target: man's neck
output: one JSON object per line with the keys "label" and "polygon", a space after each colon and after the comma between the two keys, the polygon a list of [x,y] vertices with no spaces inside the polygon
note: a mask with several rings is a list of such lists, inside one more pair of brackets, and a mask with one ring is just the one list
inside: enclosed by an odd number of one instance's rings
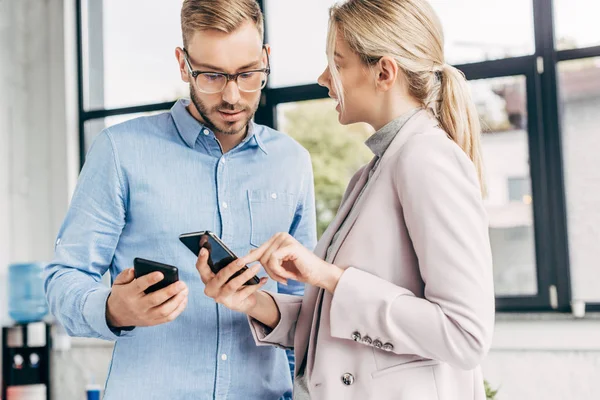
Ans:
{"label": "man's neck", "polygon": [[[248,125],[239,132],[234,134],[225,134],[219,131],[215,131],[213,132],[221,147],[223,154],[227,153],[241,143],[245,138],[247,134],[248,130]],[[203,124],[205,124],[205,122],[196,108],[192,102],[187,107],[188,112],[198,121]]]}

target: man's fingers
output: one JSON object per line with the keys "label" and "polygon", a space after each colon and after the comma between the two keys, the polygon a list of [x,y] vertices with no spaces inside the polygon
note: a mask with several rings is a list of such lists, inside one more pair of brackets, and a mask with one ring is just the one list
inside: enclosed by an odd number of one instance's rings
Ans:
{"label": "man's fingers", "polygon": [[241,288],[242,288],[245,283],[257,274],[260,269],[260,265],[257,264],[247,269],[245,272],[244,272],[226,284],[222,293],[227,296],[235,293]]}
{"label": "man's fingers", "polygon": [[134,270],[133,268],[129,268],[122,271],[122,272],[118,274],[113,283],[115,285],[122,285],[131,283],[135,278]]}
{"label": "man's fingers", "polygon": [[185,309],[188,303],[188,297],[186,296],[169,315],[157,321],[156,324],[160,324],[174,321]]}
{"label": "man's fingers", "polygon": [[156,271],[138,278],[134,281],[136,286],[137,292],[142,293],[151,286],[163,280],[165,276],[160,272]]}
{"label": "man's fingers", "polygon": [[208,281],[214,278],[214,274],[209,267],[208,262],[209,252],[204,247],[200,251],[199,256],[196,263],[196,268],[198,271],[202,280],[206,285]]}
{"label": "man's fingers", "polygon": [[178,281],[166,287],[145,296],[144,299],[146,302],[148,308],[152,308],[157,307],[161,305],[174,297],[184,291],[188,292],[187,291],[187,287],[185,283],[181,281]]}
{"label": "man's fingers", "polygon": [[250,285],[246,286],[241,289],[235,294],[236,302],[240,302],[245,300],[252,295],[262,288],[268,281],[268,278],[264,277],[262,278],[261,278],[259,283],[255,285]]}
{"label": "man's fingers", "polygon": [[161,304],[161,305],[150,310],[151,314],[154,318],[152,319],[162,319],[166,318],[174,312],[178,307],[188,296],[188,291],[189,290],[185,289],[169,299],[169,300]]}
{"label": "man's fingers", "polygon": [[225,267],[221,269],[215,277],[214,282],[214,286],[218,288],[225,286],[229,279],[244,267],[245,265],[240,259],[236,259]]}

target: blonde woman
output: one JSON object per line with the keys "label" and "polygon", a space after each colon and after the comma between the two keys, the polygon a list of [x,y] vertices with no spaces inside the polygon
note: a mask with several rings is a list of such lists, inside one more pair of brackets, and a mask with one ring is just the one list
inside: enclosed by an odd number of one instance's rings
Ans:
{"label": "blonde woman", "polygon": [[[295,399],[330,399],[477,400],[485,398],[480,364],[490,346],[494,320],[494,296],[487,219],[482,202],[483,188],[479,121],[463,75],[444,61],[442,28],[438,18],[426,0],[350,0],[331,8],[327,55],[329,65],[318,80],[339,103],[337,108],[342,125],[365,121],[377,131],[366,143],[375,157],[352,178],[335,219],[322,238],[313,254],[287,234],[278,234],[257,249],[214,275],[206,265],[207,251],[202,252],[196,265],[206,286],[205,293],[230,309],[247,314],[257,344],[296,349]],[[273,279],[284,284],[289,278],[307,283],[304,298],[261,291],[265,278],[256,286],[242,285],[260,268],[258,264],[227,284],[228,279],[245,264],[259,261]]]}

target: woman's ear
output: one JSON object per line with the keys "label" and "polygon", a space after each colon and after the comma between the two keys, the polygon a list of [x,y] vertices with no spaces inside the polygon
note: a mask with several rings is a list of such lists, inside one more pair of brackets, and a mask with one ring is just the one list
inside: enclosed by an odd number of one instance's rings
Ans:
{"label": "woman's ear", "polygon": [[386,91],[393,87],[396,82],[398,78],[399,71],[399,67],[394,59],[388,56],[384,56],[379,60],[375,66],[374,70],[376,75],[376,86],[379,90]]}

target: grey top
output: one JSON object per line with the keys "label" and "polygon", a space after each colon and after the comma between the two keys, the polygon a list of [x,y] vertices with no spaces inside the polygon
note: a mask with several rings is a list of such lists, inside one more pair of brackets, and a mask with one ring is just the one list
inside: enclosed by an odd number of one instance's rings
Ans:
{"label": "grey top", "polygon": [[[416,108],[391,121],[367,139],[365,143],[371,150],[377,159],[373,166],[369,172],[369,176],[367,180],[348,215],[334,236],[330,245],[327,251],[326,262],[332,262],[332,255],[335,255],[340,245],[339,236],[343,229],[347,221],[351,219],[358,210],[356,206],[360,201],[364,193],[370,182],[371,177],[376,170],[382,157],[398,133],[409,119],[422,109]],[[310,400],[310,396],[308,388],[308,380],[305,374],[305,362],[299,367],[298,374],[295,378],[293,390],[293,400]],[[316,306],[320,307],[320,304]]]}

